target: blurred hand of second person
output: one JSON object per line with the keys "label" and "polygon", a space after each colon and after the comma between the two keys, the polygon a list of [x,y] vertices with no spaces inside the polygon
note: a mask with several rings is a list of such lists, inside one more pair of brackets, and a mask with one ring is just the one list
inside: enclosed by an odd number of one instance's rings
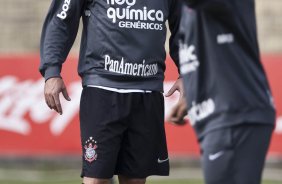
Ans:
{"label": "blurred hand of second person", "polygon": [[187,106],[185,97],[181,98],[177,104],[173,107],[168,118],[168,121],[174,124],[179,125],[184,125],[186,124],[186,120],[185,122],[184,118],[187,114]]}
{"label": "blurred hand of second person", "polygon": [[168,93],[164,96],[169,97],[174,94],[175,91],[179,91],[180,95],[178,102],[172,109],[168,118],[168,121],[178,125],[182,125],[186,124],[184,118],[187,114],[187,108],[186,99],[184,93],[183,81],[182,78],[179,78],[168,92]]}
{"label": "blurred hand of second person", "polygon": [[45,84],[44,91],[45,99],[46,103],[50,109],[53,109],[62,116],[63,112],[59,96],[60,94],[61,93],[62,93],[65,99],[69,101],[71,100],[68,94],[66,87],[62,78],[57,77],[55,78],[51,78],[47,80]]}

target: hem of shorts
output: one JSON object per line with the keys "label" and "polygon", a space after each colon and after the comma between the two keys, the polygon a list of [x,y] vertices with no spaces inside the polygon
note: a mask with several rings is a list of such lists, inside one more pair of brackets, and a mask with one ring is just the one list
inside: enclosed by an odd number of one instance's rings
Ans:
{"label": "hem of shorts", "polygon": [[114,175],[110,177],[111,176],[107,177],[100,176],[93,174],[94,175],[90,174],[81,174],[80,177],[82,178],[86,177],[89,178],[102,179],[112,179]]}
{"label": "hem of shorts", "polygon": [[119,173],[115,173],[113,176],[109,177],[105,177],[94,175],[89,174],[88,176],[88,174],[80,175],[81,178],[88,177],[88,178],[103,179],[111,179],[116,175],[121,175],[131,178],[140,179],[144,179],[150,176],[169,176],[169,173],[152,173],[141,176],[139,174],[139,176],[132,174],[128,174],[124,172],[117,172]]}
{"label": "hem of shorts", "polygon": [[129,174],[125,172],[116,172],[115,175],[121,175],[131,178],[144,179],[150,176],[169,176],[169,172],[167,173],[155,173],[151,172],[153,173],[148,173],[141,176],[142,175]]}

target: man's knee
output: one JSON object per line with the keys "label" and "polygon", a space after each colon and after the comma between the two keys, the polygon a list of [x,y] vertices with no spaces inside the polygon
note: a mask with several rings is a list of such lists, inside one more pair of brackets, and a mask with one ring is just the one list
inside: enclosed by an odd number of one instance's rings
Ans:
{"label": "man's knee", "polygon": [[122,184],[145,184],[146,182],[146,178],[139,179],[135,178],[131,178],[124,176],[119,175],[118,177],[119,179],[119,183]]}
{"label": "man's knee", "polygon": [[102,179],[92,178],[84,177],[83,180],[83,184],[110,184],[110,179]]}

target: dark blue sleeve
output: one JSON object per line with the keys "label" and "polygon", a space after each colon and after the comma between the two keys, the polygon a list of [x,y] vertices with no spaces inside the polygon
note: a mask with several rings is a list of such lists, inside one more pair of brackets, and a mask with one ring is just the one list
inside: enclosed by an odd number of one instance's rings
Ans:
{"label": "dark blue sleeve", "polygon": [[66,59],[69,52],[73,44],[76,37],[79,25],[80,18],[82,14],[84,5],[84,0],[53,0],[44,23],[42,32],[41,36],[40,51],[40,71],[42,75],[46,80],[52,77],[60,77],[62,65]]}
{"label": "dark blue sleeve", "polygon": [[169,26],[171,33],[170,39],[169,42],[170,51],[170,55],[177,67],[179,72],[179,32],[180,21],[181,19],[181,12],[182,6],[183,4],[181,0],[172,0],[171,2],[169,18]]}

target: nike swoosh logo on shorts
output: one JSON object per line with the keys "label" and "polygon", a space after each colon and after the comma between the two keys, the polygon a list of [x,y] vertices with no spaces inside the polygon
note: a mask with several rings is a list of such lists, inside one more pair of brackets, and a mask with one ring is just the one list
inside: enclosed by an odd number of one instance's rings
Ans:
{"label": "nike swoosh logo on shorts", "polygon": [[169,160],[169,158],[162,160],[159,158],[158,159],[158,163],[163,163]]}
{"label": "nike swoosh logo on shorts", "polygon": [[208,158],[209,158],[210,161],[213,161],[217,159],[223,155],[224,153],[224,151],[219,151],[221,152],[218,152],[214,154],[209,154]]}

